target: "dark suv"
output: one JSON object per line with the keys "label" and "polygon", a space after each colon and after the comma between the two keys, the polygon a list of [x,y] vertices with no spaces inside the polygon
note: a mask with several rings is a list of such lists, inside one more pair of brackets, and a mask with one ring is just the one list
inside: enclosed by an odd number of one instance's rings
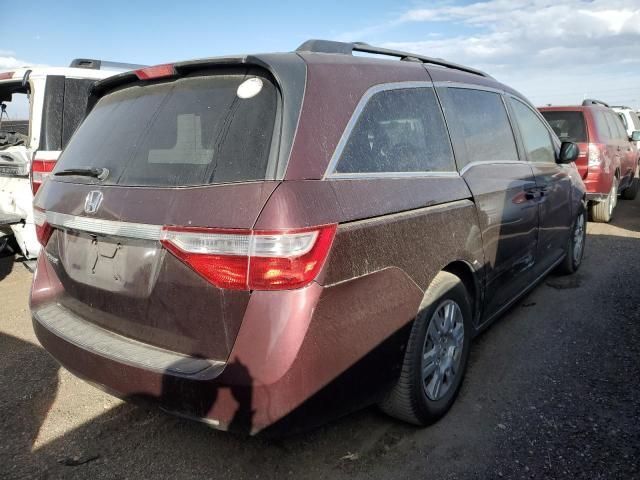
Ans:
{"label": "dark suv", "polygon": [[640,160],[634,140],[640,140],[640,131],[636,137],[629,137],[619,115],[604,102],[588,99],[580,106],[557,106],[539,108],[542,114],[560,139],[577,143],[580,148],[580,155],[575,162],[587,189],[587,199],[589,200],[592,219],[598,222],[610,222],[619,196],[619,193],[623,199],[634,200],[639,189],[638,168]]}
{"label": "dark suv", "polygon": [[[537,110],[518,93],[481,72],[441,60],[359,44],[309,40],[295,52],[206,59],[146,68],[103,80],[94,86],[88,114],[35,199],[42,250],[30,297],[34,328],[42,345],[71,372],[124,398],[154,400],[167,410],[224,429],[270,433],[313,425],[373,402],[398,418],[424,426],[446,413],[460,388],[472,338],[554,268],[570,274],[581,264],[585,235],[585,190],[572,162],[578,153],[576,144],[559,142]],[[397,57],[402,61],[352,55],[353,50]]]}

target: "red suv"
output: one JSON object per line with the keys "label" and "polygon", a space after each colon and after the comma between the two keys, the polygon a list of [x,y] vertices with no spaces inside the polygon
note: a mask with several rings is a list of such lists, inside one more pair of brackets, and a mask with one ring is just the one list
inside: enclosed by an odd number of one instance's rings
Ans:
{"label": "red suv", "polygon": [[539,109],[560,140],[574,142],[579,145],[581,153],[575,163],[587,188],[587,197],[590,203],[592,219],[598,222],[610,222],[619,194],[624,199],[632,200],[636,197],[639,187],[638,172],[639,156],[635,143],[631,141],[619,116],[605,103],[595,100],[585,100],[581,106],[572,106],[544,107]]}
{"label": "red suv", "polygon": [[[71,372],[127,399],[153,399],[165,409],[225,429],[256,433],[316,424],[376,401],[389,414],[421,426],[435,421],[450,408],[462,383],[472,338],[553,270],[572,274],[580,265],[584,249],[586,208],[584,185],[573,163],[579,153],[576,143],[560,143],[538,111],[521,95],[482,72],[442,60],[362,45],[310,40],[295,52],[197,60],[146,68],[101,81],[94,86],[88,114],[35,199],[39,237],[43,246],[31,292],[32,321],[40,343]],[[400,57],[400,61],[352,55],[352,50]]]}

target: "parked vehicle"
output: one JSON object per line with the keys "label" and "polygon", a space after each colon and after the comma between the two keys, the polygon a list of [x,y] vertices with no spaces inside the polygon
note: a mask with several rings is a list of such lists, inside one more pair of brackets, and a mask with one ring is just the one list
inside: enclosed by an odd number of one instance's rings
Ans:
{"label": "parked vehicle", "polygon": [[32,203],[34,194],[52,169],[61,151],[84,116],[87,107],[88,89],[94,81],[139,66],[94,60],[78,59],[72,62],[69,68],[51,67],[26,67],[0,73],[0,100],[2,114],[0,120],[0,247],[4,248],[10,235],[14,235],[22,254],[27,258],[36,258],[40,248],[33,223]]}
{"label": "parked vehicle", "polygon": [[[39,237],[46,253],[39,258],[31,295],[33,324],[40,343],[71,372],[126,399],[152,399],[168,411],[229,430],[276,433],[314,425],[374,402],[391,415],[421,426],[444,416],[457,395],[466,367],[471,339],[553,269],[570,274],[580,267],[585,242],[585,189],[574,164],[578,146],[559,142],[537,110],[523,96],[480,71],[441,60],[367,45],[311,40],[292,53],[213,58],[145,68],[99,81],[94,88],[90,111],[35,199]],[[355,51],[384,55],[383,59],[351,55]]]}
{"label": "parked vehicle", "polygon": [[[638,171],[639,155],[635,144],[631,141],[618,115],[603,102],[595,100],[585,100],[581,106],[563,106],[543,107],[539,109],[560,139],[577,143],[580,148],[580,154],[575,163],[586,185],[592,219],[597,222],[610,222],[620,193],[623,199],[634,199],[638,191]],[[640,133],[638,133],[634,140],[640,139]]]}
{"label": "parked vehicle", "polygon": [[636,132],[640,132],[640,118],[636,112],[629,107],[621,106],[613,106],[612,108],[619,116],[627,132],[629,139],[635,142],[637,148],[640,148],[640,133],[634,133]]}

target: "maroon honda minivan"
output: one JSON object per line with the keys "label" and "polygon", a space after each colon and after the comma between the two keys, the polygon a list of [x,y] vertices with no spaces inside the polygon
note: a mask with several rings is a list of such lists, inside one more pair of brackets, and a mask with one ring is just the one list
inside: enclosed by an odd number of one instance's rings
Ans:
{"label": "maroon honda minivan", "polygon": [[[93,88],[87,114],[35,199],[39,238],[43,246],[31,292],[33,324],[40,343],[67,369],[93,384],[125,399],[157,402],[165,410],[224,429],[250,433],[280,433],[316,425],[374,402],[393,416],[418,425],[433,423],[449,409],[461,385],[472,338],[552,270],[572,274],[581,264],[585,239],[585,189],[573,163],[579,152],[575,143],[561,143],[535,108],[520,94],[480,71],[441,60],[367,45],[311,40],[292,53],[213,58],[144,68],[99,81]],[[353,55],[354,51],[373,53],[378,57]]]}

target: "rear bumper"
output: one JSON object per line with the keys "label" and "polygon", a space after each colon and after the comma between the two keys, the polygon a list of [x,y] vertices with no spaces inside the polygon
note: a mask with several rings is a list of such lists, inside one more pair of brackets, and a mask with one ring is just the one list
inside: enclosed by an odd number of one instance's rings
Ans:
{"label": "rear bumper", "polygon": [[0,226],[8,226],[17,224],[24,223],[25,220],[22,215],[17,214],[13,213],[6,213],[0,212]]}
{"label": "rear bumper", "polygon": [[[181,416],[199,420],[219,429],[254,434],[263,431],[276,434],[312,427],[377,400],[396,380],[402,366],[403,350],[409,335],[411,324],[422,298],[421,290],[399,269],[388,269],[328,287],[313,283],[299,290],[253,292],[232,351],[226,362],[215,362],[168,352],[115,335],[78,318],[71,318],[55,303],[56,283],[45,255],[41,255],[33,285],[46,285],[49,290],[32,295],[32,313],[34,330],[43,347],[67,369],[96,386],[123,399],[156,403],[164,410]],[[185,370],[185,362],[196,362],[196,366]]]}
{"label": "rear bumper", "polygon": [[613,172],[606,173],[602,170],[590,169],[587,175],[583,180],[587,191],[586,196],[588,201],[595,201],[597,202],[606,200],[607,197],[611,189],[613,178]]}

